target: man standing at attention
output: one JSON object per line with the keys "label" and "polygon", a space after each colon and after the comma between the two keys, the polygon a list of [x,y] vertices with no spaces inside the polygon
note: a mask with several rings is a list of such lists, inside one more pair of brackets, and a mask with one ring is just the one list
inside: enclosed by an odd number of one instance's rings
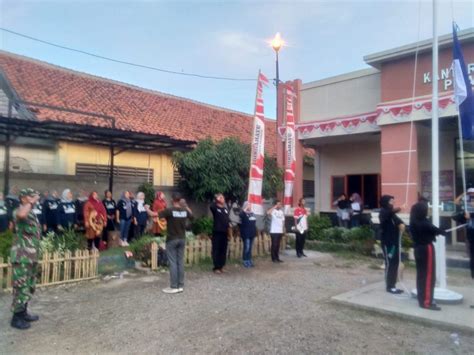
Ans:
{"label": "man standing at attention", "polygon": [[184,253],[186,241],[185,230],[187,219],[193,219],[192,211],[178,193],[174,193],[172,196],[172,206],[158,213],[151,211],[148,205],[145,206],[150,216],[162,218],[166,219],[167,223],[167,227],[166,250],[169,263],[170,277],[170,287],[163,289],[163,293],[172,294],[180,293],[184,291]]}
{"label": "man standing at attention", "polygon": [[226,206],[223,194],[219,193],[215,195],[215,202],[211,204],[210,209],[213,215],[214,223],[213,222],[212,245],[212,255],[214,266],[213,271],[218,274],[224,273],[224,268],[226,261],[228,242],[228,230],[230,225],[229,212]]}
{"label": "man standing at attention", "polygon": [[38,320],[38,316],[32,315],[27,313],[28,304],[35,290],[38,267],[39,252],[41,233],[41,229],[37,218],[33,211],[33,206],[39,201],[39,194],[31,188],[20,190],[20,205],[13,213],[15,225],[15,234],[11,251],[11,261],[13,273],[13,300],[12,305],[13,317],[11,322],[11,326],[18,329],[26,329],[30,327],[30,322]]}
{"label": "man standing at attention", "polygon": [[271,216],[271,225],[270,229],[271,245],[271,258],[274,263],[280,263],[284,262],[279,257],[280,244],[284,233],[285,221],[285,217],[281,202],[277,199],[274,206],[267,211],[267,215]]}

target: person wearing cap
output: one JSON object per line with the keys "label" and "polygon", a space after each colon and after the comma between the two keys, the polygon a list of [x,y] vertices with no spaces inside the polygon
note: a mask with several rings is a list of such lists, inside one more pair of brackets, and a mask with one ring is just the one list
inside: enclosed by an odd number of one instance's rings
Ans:
{"label": "person wearing cap", "polygon": [[404,292],[396,287],[396,283],[398,274],[400,246],[399,242],[400,234],[404,232],[405,226],[402,220],[396,214],[402,210],[399,208],[394,208],[394,197],[389,195],[385,195],[381,197],[380,203],[381,207],[379,215],[382,247],[385,259],[385,271],[386,291],[392,294],[400,294]]}
{"label": "person wearing cap", "polygon": [[41,232],[39,221],[33,211],[33,207],[39,199],[39,193],[29,187],[20,191],[20,205],[13,213],[15,228],[15,234],[13,240],[11,251],[12,276],[13,286],[13,296],[12,307],[13,317],[11,321],[11,326],[18,329],[26,329],[30,327],[30,322],[37,321],[40,317],[28,313],[28,304],[35,290],[38,266]]}

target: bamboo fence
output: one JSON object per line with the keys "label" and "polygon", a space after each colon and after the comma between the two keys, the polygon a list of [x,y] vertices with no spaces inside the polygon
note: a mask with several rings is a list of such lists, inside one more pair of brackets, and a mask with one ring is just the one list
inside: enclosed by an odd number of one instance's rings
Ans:
{"label": "bamboo fence", "polygon": [[[185,261],[185,265],[190,266],[199,263],[202,259],[211,258],[212,244],[210,238],[205,238],[207,239],[188,241],[186,244],[184,257]],[[271,240],[267,234],[259,234],[255,239],[253,244],[252,253],[252,257],[263,256],[270,254]],[[239,259],[242,257],[243,247],[242,238],[230,238],[228,245],[228,253],[227,257],[230,259]],[[151,245],[151,259],[150,264],[152,270],[158,270],[158,251],[159,247],[157,243],[153,242]],[[283,236],[280,246],[281,250],[286,250],[287,237]]]}
{"label": "bamboo fence", "polygon": [[[37,279],[37,286],[44,286],[55,285],[93,279],[98,277],[98,269],[99,251],[79,250],[73,253],[69,251],[65,252],[63,256],[58,253],[44,253],[41,260],[38,262],[39,268]],[[0,290],[12,290],[12,265],[9,259],[5,261],[0,256]]]}

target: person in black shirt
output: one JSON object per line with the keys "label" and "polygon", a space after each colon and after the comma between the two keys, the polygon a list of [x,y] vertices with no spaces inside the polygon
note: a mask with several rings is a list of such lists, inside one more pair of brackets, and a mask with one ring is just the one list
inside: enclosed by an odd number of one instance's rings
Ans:
{"label": "person in black shirt", "polygon": [[412,206],[410,214],[410,220],[409,229],[414,242],[414,246],[417,274],[417,296],[420,307],[432,310],[442,310],[434,302],[433,297],[436,278],[435,251],[433,244],[436,240],[436,235],[444,235],[447,233],[433,225],[428,219],[428,206],[426,202],[421,201]]}
{"label": "person in black shirt", "polygon": [[214,222],[213,222],[212,245],[212,255],[214,267],[213,271],[219,274],[225,271],[222,269],[225,267],[226,261],[228,242],[228,230],[230,226],[229,212],[226,206],[223,194],[215,194],[215,202],[211,204],[210,209],[213,215]]}
{"label": "person in black shirt", "polygon": [[400,235],[405,230],[405,226],[400,218],[396,214],[402,209],[394,207],[394,197],[389,195],[383,195],[380,201],[381,208],[379,215],[382,249],[384,254],[385,260],[386,291],[393,294],[399,294],[404,292],[396,288],[396,284],[399,264],[400,260],[399,250],[400,246]]}
{"label": "person in black shirt", "polygon": [[20,206],[20,201],[18,197],[18,186],[14,186],[10,189],[10,193],[5,197],[5,204],[7,208],[7,214],[8,218],[9,228],[13,230],[14,221],[13,220],[13,214],[16,209]]}
{"label": "person in black shirt", "polygon": [[78,195],[77,199],[75,201],[76,217],[76,221],[78,225],[79,229],[83,230],[85,229],[84,222],[84,216],[83,209],[84,211],[84,206],[88,199],[88,195],[86,191],[82,190],[81,190]]}
{"label": "person in black shirt", "polygon": [[106,243],[108,240],[108,232],[113,231],[115,230],[115,226],[116,212],[117,209],[115,200],[112,198],[112,194],[111,191],[107,190],[104,192],[105,197],[102,201],[107,213],[107,223],[105,228],[104,229],[102,238]]}
{"label": "person in black shirt", "polygon": [[132,216],[131,223],[130,227],[128,231],[128,242],[130,242],[134,240],[137,235],[138,223],[136,216],[135,218],[136,213],[137,203],[135,196],[131,191],[130,193],[130,200],[132,208]]}
{"label": "person in black shirt", "polygon": [[77,227],[76,206],[73,200],[73,195],[70,189],[65,189],[62,194],[62,197],[59,204],[59,216],[60,226],[62,230],[72,229]]}
{"label": "person in black shirt", "polygon": [[8,214],[7,207],[4,200],[4,196],[2,192],[0,192],[0,233],[2,233],[6,231],[9,227]]}
{"label": "person in black shirt", "polygon": [[134,211],[134,217],[136,221],[136,237],[138,238],[142,236],[145,232],[147,226],[148,218],[147,208],[145,208],[145,194],[142,192],[138,192],[135,200]]}
{"label": "person in black shirt", "polygon": [[58,233],[59,217],[59,206],[60,202],[57,191],[53,191],[48,197],[45,201],[43,205],[43,211],[48,232],[53,232]]}
{"label": "person in black shirt", "polygon": [[242,209],[239,215],[241,220],[240,227],[240,235],[242,239],[243,245],[243,254],[242,258],[244,267],[248,268],[254,266],[252,259],[252,246],[254,239],[256,235],[256,218],[253,212],[252,212],[250,203],[247,200],[243,205]]}
{"label": "person in black shirt", "polygon": [[165,218],[167,221],[167,227],[166,250],[169,263],[170,275],[170,287],[163,289],[164,293],[172,294],[179,293],[184,291],[184,253],[186,241],[185,230],[187,219],[193,219],[193,215],[191,210],[187,205],[185,200],[176,192],[172,197],[172,207],[157,213],[150,210],[148,204],[146,207],[148,214],[153,217]]}
{"label": "person in black shirt", "polygon": [[41,201],[37,201],[33,206],[32,211],[36,216],[38,219],[38,220],[41,230],[42,235],[47,231],[47,227],[46,225],[44,216],[43,211],[43,205],[39,202]]}

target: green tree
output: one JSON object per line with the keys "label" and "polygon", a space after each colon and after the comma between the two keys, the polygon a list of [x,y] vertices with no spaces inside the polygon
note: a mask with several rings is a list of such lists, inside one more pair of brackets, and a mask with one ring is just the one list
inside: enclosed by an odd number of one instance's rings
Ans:
{"label": "green tree", "polygon": [[[237,198],[241,200],[245,199],[248,187],[250,156],[250,146],[242,143],[237,138],[226,138],[216,143],[209,139],[201,141],[194,150],[186,153],[176,152],[173,156],[173,162],[182,177],[181,187],[185,193],[198,201],[210,201],[216,192],[222,192],[228,198]],[[263,193],[265,197],[271,197],[275,195],[277,190],[281,190],[283,186],[282,178],[283,174],[282,170],[277,168],[275,159],[266,157],[264,174]]]}

